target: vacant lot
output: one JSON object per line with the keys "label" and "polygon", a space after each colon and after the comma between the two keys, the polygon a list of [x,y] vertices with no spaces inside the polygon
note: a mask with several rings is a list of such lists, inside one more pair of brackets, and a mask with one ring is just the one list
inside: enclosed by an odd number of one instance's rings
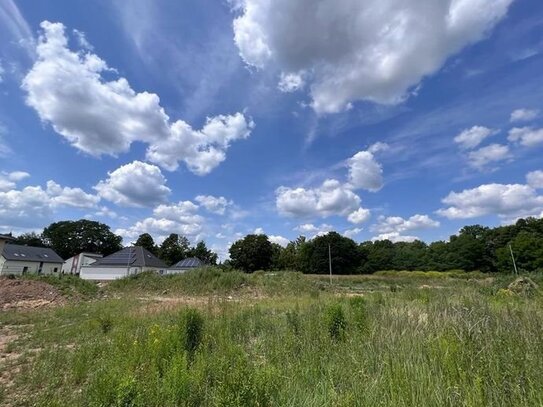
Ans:
{"label": "vacant lot", "polygon": [[52,282],[64,300],[36,308],[6,307],[0,314],[0,405],[93,406],[454,406],[543,406],[543,301],[537,288],[527,287],[515,291],[506,289],[513,278],[473,274],[382,273],[372,276],[336,277],[331,287],[325,276],[304,276],[293,272],[245,275],[208,270],[169,278],[147,275],[98,287],[77,281]]}

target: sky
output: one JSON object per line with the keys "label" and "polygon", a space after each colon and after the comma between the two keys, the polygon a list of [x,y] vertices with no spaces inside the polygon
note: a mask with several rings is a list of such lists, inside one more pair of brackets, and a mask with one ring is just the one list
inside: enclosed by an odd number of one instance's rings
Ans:
{"label": "sky", "polygon": [[494,226],[513,223],[520,217],[543,215],[543,9],[540,0],[319,0],[133,0],[66,0],[60,1],[0,0],[0,232],[38,232],[54,221],[85,218],[106,223],[129,244],[147,231],[159,242],[172,232],[187,236],[193,243],[203,239],[224,259],[232,242],[249,233],[266,233],[273,242],[284,245],[301,234],[310,238],[333,229],[357,241],[388,239],[393,241],[446,240],[467,224]]}

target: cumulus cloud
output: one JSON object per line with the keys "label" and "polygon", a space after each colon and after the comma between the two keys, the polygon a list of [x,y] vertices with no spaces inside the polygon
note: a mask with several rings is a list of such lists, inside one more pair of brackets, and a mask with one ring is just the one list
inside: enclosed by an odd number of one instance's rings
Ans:
{"label": "cumulus cloud", "polygon": [[375,192],[381,189],[383,185],[382,167],[375,159],[374,155],[368,151],[360,151],[348,160],[349,172],[349,182],[354,189],[364,189]]}
{"label": "cumulus cloud", "polygon": [[172,191],[166,186],[166,180],[159,168],[157,166],[137,161],[124,165],[112,172],[109,172],[106,180],[101,181],[94,187],[97,191],[99,196],[116,204],[122,206],[128,206],[139,207],[152,206],[166,201],[167,197]]}
{"label": "cumulus cloud", "polygon": [[362,223],[366,221],[370,218],[371,215],[370,210],[364,208],[360,208],[348,215],[348,218],[347,216],[348,221],[354,224],[358,224]]}
{"label": "cumulus cloud", "polygon": [[378,233],[382,236],[386,234],[391,236],[395,233],[398,237],[404,233],[409,231],[433,228],[436,228],[440,226],[439,222],[432,219],[427,215],[416,214],[407,219],[397,216],[386,217],[384,216],[380,216],[377,223],[371,227],[371,230]]}
{"label": "cumulus cloud", "polygon": [[398,232],[392,232],[388,233],[383,233],[376,236],[371,239],[373,241],[385,240],[389,240],[395,243],[400,242],[412,242],[419,239],[417,238],[419,237],[408,235],[403,235]]}
{"label": "cumulus cloud", "polygon": [[539,113],[539,110],[531,109],[515,109],[511,114],[510,118],[510,122],[524,122],[533,120],[538,117]]}
{"label": "cumulus cloud", "polygon": [[302,224],[294,228],[294,230],[299,232],[304,235],[310,235],[310,237],[318,236],[323,235],[335,229],[333,226],[325,223],[318,225],[316,225],[309,223],[306,224]]}
{"label": "cumulus cloud", "polygon": [[320,187],[310,189],[302,188],[297,188],[279,187],[276,191],[276,206],[279,212],[284,215],[296,217],[325,217],[333,215],[337,215],[346,216],[356,210],[360,207],[360,198],[346,186],[338,181],[333,179],[329,179],[324,181]]}
{"label": "cumulus cloud", "polygon": [[454,140],[462,149],[471,149],[476,147],[482,143],[485,139],[497,133],[497,131],[488,128],[483,126],[473,126],[472,128],[463,130],[460,134],[455,137]]}
{"label": "cumulus cloud", "polygon": [[518,217],[535,215],[540,213],[543,209],[543,196],[538,195],[532,186],[527,185],[517,184],[484,184],[472,189],[467,189],[460,192],[452,192],[441,201],[448,207],[436,211],[440,215],[452,219],[465,219],[478,217],[488,215],[497,215],[501,217],[510,219]]}
{"label": "cumulus cloud", "polygon": [[248,65],[260,68],[272,65],[278,67],[284,75],[306,71],[310,76],[310,91],[313,107],[317,113],[334,113],[349,107],[352,101],[363,100],[389,104],[399,103],[407,97],[411,89],[420,83],[423,78],[436,72],[449,57],[468,45],[482,39],[506,14],[512,0],[454,0],[443,2],[428,0],[407,3],[400,0],[387,1],[325,0],[317,4],[310,0],[244,0],[235,8],[242,13],[233,21],[234,39],[242,58]]}
{"label": "cumulus cloud", "polygon": [[543,128],[537,129],[530,127],[525,127],[521,128],[514,128],[509,131],[508,140],[512,142],[517,142],[523,146],[528,147],[534,147],[538,145],[543,144]]}
{"label": "cumulus cloud", "polygon": [[468,155],[469,164],[473,167],[479,169],[484,169],[487,165],[512,158],[508,145],[492,144],[470,152]]}
{"label": "cumulus cloud", "polygon": [[270,242],[277,244],[283,247],[286,247],[289,243],[290,242],[289,239],[279,235],[269,235],[268,237]]}
{"label": "cumulus cloud", "polygon": [[8,191],[15,188],[17,183],[18,182],[30,176],[27,172],[17,171],[13,172],[0,172],[0,191]]}
{"label": "cumulus cloud", "polygon": [[351,238],[353,238],[361,232],[364,230],[361,228],[353,228],[351,229],[345,230],[342,234],[346,237],[353,239]]}
{"label": "cumulus cloud", "polygon": [[294,73],[287,73],[289,74],[282,73],[280,79],[278,86],[279,90],[286,93],[293,92],[301,89],[305,86],[305,82],[302,74]]}
{"label": "cumulus cloud", "polygon": [[[101,198],[94,195],[86,193],[80,188],[63,187],[53,181],[48,181],[46,187],[36,186],[28,186],[22,189],[13,189],[5,191],[0,191],[0,226],[5,227],[35,228],[42,227],[44,223],[51,220],[56,210],[67,207],[76,208],[94,208]],[[17,178],[24,177],[22,172],[14,177]]]}
{"label": "cumulus cloud", "polygon": [[220,215],[224,215],[227,208],[233,204],[233,202],[228,200],[224,196],[217,197],[209,195],[200,195],[195,198],[196,201],[208,211],[212,213]]}
{"label": "cumulus cloud", "polygon": [[543,171],[539,170],[528,173],[526,177],[528,185],[535,189],[543,189]]}
{"label": "cumulus cloud", "polygon": [[41,25],[43,32],[36,48],[37,59],[23,81],[22,87],[27,93],[26,103],[36,110],[42,121],[50,123],[56,132],[64,137],[75,147],[94,156],[105,154],[113,155],[128,151],[133,141],[148,143],[147,158],[166,169],[174,171],[183,160],[190,170],[200,175],[207,174],[223,161],[227,150],[232,141],[248,137],[253,126],[252,122],[239,113],[229,116],[222,115],[209,118],[201,130],[196,130],[184,121],[179,120],[172,123],[162,107],[158,95],[147,92],[136,93],[124,77],[110,81],[104,80],[103,73],[114,72],[105,61],[89,51],[74,52],[68,48],[68,41],[63,24],[44,21]]}

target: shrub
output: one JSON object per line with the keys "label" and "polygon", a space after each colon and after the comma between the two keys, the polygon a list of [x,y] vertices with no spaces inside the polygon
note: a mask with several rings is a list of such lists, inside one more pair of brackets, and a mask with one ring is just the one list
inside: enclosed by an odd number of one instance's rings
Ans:
{"label": "shrub", "polygon": [[191,358],[200,345],[202,340],[203,332],[203,328],[204,322],[203,318],[197,310],[193,309],[189,309],[185,311],[182,317],[183,341],[183,347],[188,353]]}
{"label": "shrub", "polygon": [[347,322],[344,313],[343,308],[340,304],[336,304],[329,307],[327,311],[327,325],[329,334],[332,339],[336,341],[341,341],[345,339],[345,333],[347,326]]}

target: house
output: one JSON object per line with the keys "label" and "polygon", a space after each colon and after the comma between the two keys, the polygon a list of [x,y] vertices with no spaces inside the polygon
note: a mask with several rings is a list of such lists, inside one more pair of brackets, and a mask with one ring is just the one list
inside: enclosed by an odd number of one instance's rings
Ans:
{"label": "house", "polygon": [[121,278],[147,271],[156,272],[162,274],[166,272],[167,266],[159,259],[143,247],[128,247],[110,255],[99,259],[92,264],[80,266],[80,277],[87,280],[112,280]]}
{"label": "house", "polygon": [[43,274],[56,274],[60,273],[63,263],[63,259],[55,252],[49,248],[36,247],[12,244],[6,244],[0,257],[0,275],[20,275],[28,273]]}
{"label": "house", "polygon": [[10,235],[0,234],[0,256],[2,253],[3,249],[6,242],[13,240],[13,237]]}
{"label": "house", "polygon": [[200,268],[205,266],[205,263],[197,258],[193,257],[191,258],[183,259],[168,269],[167,274],[174,274],[183,273],[189,270]]}
{"label": "house", "polygon": [[62,274],[70,274],[79,275],[81,267],[93,264],[99,259],[103,257],[101,254],[89,253],[83,252],[79,254],[70,258],[65,261],[62,267]]}

